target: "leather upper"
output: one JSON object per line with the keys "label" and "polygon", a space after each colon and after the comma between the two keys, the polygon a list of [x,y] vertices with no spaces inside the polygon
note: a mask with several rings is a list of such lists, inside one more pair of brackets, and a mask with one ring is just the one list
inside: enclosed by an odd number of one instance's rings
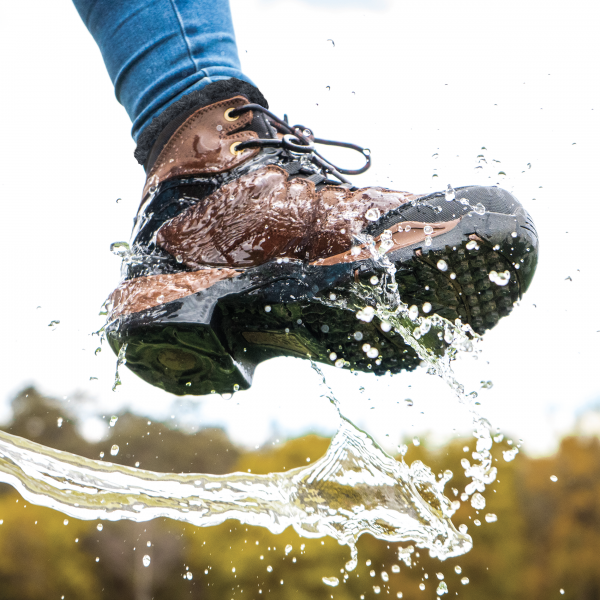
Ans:
{"label": "leather upper", "polygon": [[166,144],[148,174],[142,200],[149,194],[152,188],[157,188],[159,184],[173,178],[194,175],[207,175],[224,172],[237,166],[258,154],[259,148],[248,149],[236,154],[232,144],[257,138],[257,134],[252,131],[239,131],[251,124],[253,117],[252,111],[245,112],[232,121],[226,118],[225,111],[245,105],[248,101],[242,95],[231,99],[224,100],[200,109],[191,115],[176,131]]}

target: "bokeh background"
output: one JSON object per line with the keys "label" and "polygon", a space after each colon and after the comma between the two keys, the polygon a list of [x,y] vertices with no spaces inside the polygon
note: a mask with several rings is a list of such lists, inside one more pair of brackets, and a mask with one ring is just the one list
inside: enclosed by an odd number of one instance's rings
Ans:
{"label": "bokeh background", "polygon": [[[144,599],[154,597],[258,597],[257,583],[266,582],[261,597],[354,597],[403,592],[405,597],[435,597],[435,572],[444,572],[452,596],[507,598],[565,598],[600,599],[598,467],[600,330],[598,267],[600,92],[597,32],[600,7],[590,0],[484,3],[467,0],[411,2],[400,0],[231,0],[242,66],[268,99],[273,111],[312,128],[320,136],[370,146],[375,166],[355,181],[421,193],[473,183],[502,185],[513,192],[532,213],[541,237],[540,265],[532,287],[512,314],[487,335],[478,359],[464,358],[455,363],[458,378],[479,396],[481,413],[522,447],[514,462],[505,464],[499,448],[500,482],[487,498],[499,521],[471,528],[476,548],[458,562],[472,582],[463,587],[452,566],[421,557],[418,565],[391,576],[395,550],[373,540],[363,540],[360,578],[334,589],[320,581],[342,568],[347,553],[333,542],[303,541],[292,533],[276,538],[231,524],[215,530],[191,531],[175,523],[106,524],[102,532],[48,510],[27,506],[8,487],[0,499],[0,598],[39,598],[43,589],[67,598],[114,597]],[[281,468],[323,453],[338,421],[308,363],[293,359],[277,359],[258,367],[253,388],[232,397],[176,398],[151,388],[123,370],[121,386],[112,392],[116,359],[94,333],[103,325],[99,307],[118,282],[120,260],[109,252],[110,243],[128,239],[144,176],[134,158],[128,118],[117,102],[97,48],[68,0],[0,4],[2,144],[3,257],[0,419],[6,430],[95,458],[117,436],[129,436],[147,469],[219,472]],[[451,468],[460,484],[462,448],[470,443],[470,418],[443,383],[423,371],[381,380],[325,366],[324,373],[347,414],[392,454],[400,442],[420,436],[421,446],[412,445],[406,460],[422,459],[436,471]],[[143,446],[135,428],[148,420],[173,432],[171,449]],[[153,543],[153,566],[141,570],[140,545]],[[227,461],[218,461],[215,443],[232,448]],[[127,415],[112,429],[107,426],[111,414]],[[329,152],[333,160],[353,162],[354,156]],[[455,522],[477,517],[465,508]],[[286,557],[283,548],[290,542],[297,553]],[[269,556],[273,570],[269,575],[263,566]],[[59,415],[71,426],[55,427]],[[427,571],[425,593],[417,588]],[[182,579],[188,566],[194,579]]]}

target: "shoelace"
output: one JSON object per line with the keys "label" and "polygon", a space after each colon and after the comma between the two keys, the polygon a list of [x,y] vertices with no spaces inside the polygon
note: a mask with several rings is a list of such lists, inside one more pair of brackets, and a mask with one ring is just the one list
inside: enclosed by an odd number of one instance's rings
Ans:
{"label": "shoelace", "polygon": [[[311,130],[301,125],[290,126],[286,120],[282,120],[259,104],[248,104],[232,110],[228,113],[231,118],[249,110],[262,112],[268,119],[270,123],[278,132],[283,134],[283,138],[265,139],[258,138],[238,143],[235,150],[241,151],[246,148],[259,147],[280,147],[294,153],[311,155],[310,160],[320,168],[334,176],[343,183],[351,184],[351,182],[342,175],[357,175],[363,173],[369,169],[371,165],[370,150],[351,143],[315,138]],[[366,160],[365,165],[359,169],[343,169],[334,165],[323,157],[315,148],[315,144],[334,146],[350,149],[361,153]]]}

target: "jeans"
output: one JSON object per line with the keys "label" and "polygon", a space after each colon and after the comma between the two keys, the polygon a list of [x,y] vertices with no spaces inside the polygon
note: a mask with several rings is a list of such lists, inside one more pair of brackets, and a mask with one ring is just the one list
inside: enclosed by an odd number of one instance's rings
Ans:
{"label": "jeans", "polygon": [[98,45],[114,87],[117,99],[124,106],[132,121],[132,136],[136,141],[141,131],[166,107],[183,96],[212,82],[233,77],[252,83],[241,71],[228,0],[73,0],[77,10]]}

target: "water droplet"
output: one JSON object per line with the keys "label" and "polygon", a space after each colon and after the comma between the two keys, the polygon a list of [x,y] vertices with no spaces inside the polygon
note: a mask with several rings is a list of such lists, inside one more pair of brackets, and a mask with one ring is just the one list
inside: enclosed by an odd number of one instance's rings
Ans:
{"label": "water droplet", "polygon": [[466,245],[466,249],[471,250],[473,250],[478,249],[478,245],[476,241],[474,240],[470,240]]}
{"label": "water droplet", "polygon": [[425,239],[425,246],[431,246],[432,244],[432,240],[431,236],[427,235]]}
{"label": "water droplet", "polygon": [[96,528],[97,528],[98,531],[102,531],[103,529],[103,524],[99,523],[101,524],[98,524]]}
{"label": "water droplet", "polygon": [[506,462],[510,462],[515,459],[517,452],[518,454],[518,450],[516,447],[509,450],[503,452],[503,457]]}
{"label": "water droplet", "polygon": [[459,527],[459,532],[463,534],[466,534],[468,530],[468,526],[465,524],[461,524]]}
{"label": "water droplet", "polygon": [[361,341],[363,338],[364,337],[362,332],[361,331],[357,331],[355,332],[354,332],[353,336],[356,341]]}
{"label": "water droplet", "polygon": [[447,271],[448,267],[448,265],[446,261],[442,259],[440,259],[437,263],[437,267],[440,271],[444,272]]}
{"label": "water droplet", "polygon": [[331,352],[333,353],[330,353],[329,358],[331,361],[335,361],[337,358],[337,354],[335,352]]}
{"label": "water droplet", "polygon": [[375,285],[379,283],[379,278],[375,275],[373,275],[370,279],[370,283],[373,285]]}
{"label": "water droplet", "polygon": [[423,312],[427,314],[427,313],[431,312],[432,308],[432,307],[431,303],[427,302],[425,302],[422,307]]}
{"label": "water droplet", "polygon": [[129,243],[122,241],[118,242],[115,242],[110,245],[110,251],[117,256],[121,258],[125,258],[127,256],[131,254]]}
{"label": "water droplet", "polygon": [[68,519],[64,519],[63,524],[63,525],[67,526],[65,525],[68,525],[69,522]]}
{"label": "water droplet", "polygon": [[467,577],[463,577],[461,580],[461,582],[463,585],[467,585],[469,583],[469,579]]}
{"label": "water droplet", "polygon": [[[401,456],[405,456],[408,451],[408,446],[405,444],[403,444],[398,447],[398,452],[399,452]],[[403,558],[401,557],[400,557],[398,558]]]}
{"label": "water droplet", "polygon": [[273,571],[273,567],[269,565],[268,567],[267,565],[267,570],[268,572],[272,572]]}
{"label": "water droplet", "polygon": [[372,209],[367,210],[365,214],[365,218],[370,221],[377,221],[380,217],[380,213],[379,209],[375,208],[370,208]]}
{"label": "water droplet", "polygon": [[481,510],[485,508],[486,502],[485,498],[478,492],[476,492],[471,498],[471,505],[477,510]]}
{"label": "water droplet", "polygon": [[448,588],[446,583],[442,581],[438,586],[436,590],[436,594],[439,596],[448,593]]}
{"label": "water droplet", "polygon": [[560,594],[563,595],[565,594],[564,588],[563,590],[562,587],[559,591]]}
{"label": "water droplet", "polygon": [[516,231],[511,233],[511,237],[516,238],[517,236],[518,235]]}
{"label": "water droplet", "polygon": [[326,324],[322,324],[320,328],[323,333],[328,333],[329,331],[329,326]]}
{"label": "water droplet", "polygon": [[343,368],[345,364],[345,362],[343,358],[340,358],[335,361],[335,367],[339,368]]}
{"label": "water droplet", "polygon": [[424,233],[427,235],[431,235],[434,231],[432,226],[428,225],[427,224],[424,228]]}
{"label": "water droplet", "polygon": [[149,566],[151,561],[151,557],[148,555],[144,555],[142,561],[144,567],[148,567]]}
{"label": "water droplet", "polygon": [[381,590],[380,586],[373,586],[373,590],[375,594],[379,594],[381,591]]}
{"label": "water droplet", "polygon": [[461,204],[466,206],[470,206],[468,199],[464,198],[460,199],[460,201]]}
{"label": "water droplet", "polygon": [[508,270],[499,273],[494,270],[490,271],[488,276],[491,282],[495,283],[499,286],[505,286],[509,283],[511,274]]}
{"label": "water droplet", "polygon": [[60,320],[52,320],[48,325],[48,327],[52,327],[57,325],[60,324]]}
{"label": "water droplet", "polygon": [[112,415],[109,422],[109,427],[114,427],[116,423],[118,420],[118,416]]}
{"label": "water droplet", "polygon": [[392,327],[391,323],[387,321],[382,321],[380,327],[382,331],[386,333],[390,331],[391,331]]}
{"label": "water droplet", "polygon": [[111,448],[110,453],[112,456],[116,456],[118,454],[119,450],[119,446],[115,444]]}
{"label": "water droplet", "polygon": [[554,482],[558,481],[558,477],[554,475],[552,475],[551,477],[550,475],[550,479],[553,483]]}
{"label": "water droplet", "polygon": [[420,444],[420,440],[418,436],[414,436],[412,441],[415,446],[419,446]]}
{"label": "water droplet", "polygon": [[361,252],[361,247],[359,246],[353,246],[351,249],[351,255],[356,256],[360,254]]}
{"label": "water droplet", "polygon": [[485,214],[486,210],[483,204],[482,203],[478,203],[474,208],[474,212],[480,215],[481,215]]}
{"label": "water droplet", "polygon": [[454,568],[454,569],[457,574],[461,574],[462,570],[462,568],[458,565],[457,564]]}
{"label": "water droplet", "polygon": [[63,423],[63,419],[64,418],[61,417],[57,418],[57,427],[60,428],[61,428]]}
{"label": "water droplet", "polygon": [[381,573],[381,577],[383,581],[388,582],[389,580],[389,576],[387,572],[386,571],[382,571]]}
{"label": "water droplet", "polygon": [[370,306],[366,306],[366,307],[360,310],[356,313],[356,317],[360,320],[367,322],[371,322],[375,314],[374,308]]}
{"label": "water droplet", "polygon": [[287,555],[293,550],[293,546],[290,544],[289,544],[285,546],[285,554]]}
{"label": "water droplet", "polygon": [[186,576],[187,580],[192,580],[193,576],[192,572],[187,571]]}
{"label": "water droplet", "polygon": [[446,201],[451,201],[455,200],[455,192],[451,185],[449,183],[445,192],[445,197]]}
{"label": "water droplet", "polygon": [[267,313],[271,312],[271,306],[269,305],[265,305],[264,309]]}
{"label": "water droplet", "polygon": [[337,297],[335,293],[330,293],[329,298],[331,301],[335,301]]}
{"label": "water droplet", "polygon": [[420,583],[419,588],[422,591],[424,591],[426,587],[424,583]]}
{"label": "water droplet", "polygon": [[373,347],[366,352],[367,357],[374,359],[378,357],[379,353],[379,351],[377,348]]}
{"label": "water droplet", "polygon": [[485,515],[485,521],[489,523],[496,522],[498,519],[496,514],[492,513],[489,513]]}

